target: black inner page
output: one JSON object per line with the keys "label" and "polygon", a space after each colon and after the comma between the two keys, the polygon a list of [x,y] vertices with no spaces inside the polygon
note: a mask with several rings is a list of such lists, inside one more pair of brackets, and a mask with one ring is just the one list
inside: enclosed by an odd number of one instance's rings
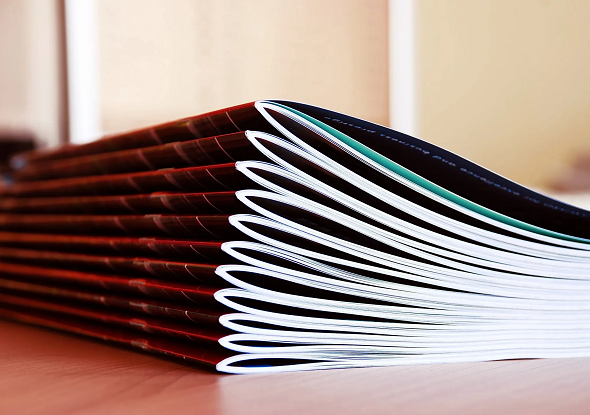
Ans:
{"label": "black inner page", "polygon": [[274,101],[304,113],[350,136],[364,145],[439,186],[464,198],[494,211],[524,222],[557,232],[590,239],[590,212],[545,196],[498,175],[466,159],[427,142],[376,124],[332,111],[299,103],[284,101]]}

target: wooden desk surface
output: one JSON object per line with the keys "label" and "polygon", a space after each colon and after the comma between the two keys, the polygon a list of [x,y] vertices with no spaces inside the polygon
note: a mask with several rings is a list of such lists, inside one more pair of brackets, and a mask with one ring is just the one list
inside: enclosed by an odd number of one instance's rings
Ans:
{"label": "wooden desk surface", "polygon": [[0,414],[211,414],[402,414],[507,414],[590,413],[590,358],[490,362],[321,371],[265,375],[219,375],[148,355],[42,329],[0,321]]}

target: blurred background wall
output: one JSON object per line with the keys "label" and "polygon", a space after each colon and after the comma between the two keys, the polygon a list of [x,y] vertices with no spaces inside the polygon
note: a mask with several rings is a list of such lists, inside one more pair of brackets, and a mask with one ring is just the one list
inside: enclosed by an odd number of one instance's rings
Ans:
{"label": "blurred background wall", "polygon": [[422,0],[417,2],[417,24],[419,133],[421,137],[460,154],[514,180],[533,186],[543,186],[552,181],[575,155],[583,150],[590,151],[590,37],[590,1],[584,0],[452,0],[436,1]]}
{"label": "blurred background wall", "polygon": [[265,98],[279,98],[303,101],[358,115],[384,124],[388,122],[388,105],[387,0],[173,0],[100,0],[98,4],[99,22],[101,105],[103,130],[113,131],[198,113]]}
{"label": "blurred background wall", "polygon": [[52,0],[0,0],[0,136],[2,131],[31,131],[43,141],[56,146],[64,136],[65,120],[63,100],[64,79],[62,79],[61,65],[64,58],[60,40],[61,22],[59,2]]}
{"label": "blurred background wall", "polygon": [[[394,30],[388,10],[396,0],[95,0],[96,8],[100,129],[104,132],[120,131],[261,98],[294,99],[322,106],[388,125],[393,91],[389,92],[391,65],[403,64],[389,57],[390,33]],[[413,52],[415,76],[415,132],[419,137],[456,152],[503,175],[530,186],[545,186],[560,175],[564,167],[578,154],[589,149],[590,70],[590,26],[584,20],[590,13],[590,1],[524,0],[408,0],[413,6]],[[54,146],[65,134],[61,119],[64,89],[59,80],[65,63],[60,59],[59,14],[64,5],[62,0],[0,0],[0,124],[32,129],[41,141]]]}

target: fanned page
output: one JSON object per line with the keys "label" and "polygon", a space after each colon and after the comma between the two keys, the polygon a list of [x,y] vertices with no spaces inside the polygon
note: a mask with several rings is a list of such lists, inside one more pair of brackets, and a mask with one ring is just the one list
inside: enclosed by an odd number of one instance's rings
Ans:
{"label": "fanned page", "polygon": [[14,183],[0,189],[0,316],[168,355],[230,373],[247,373],[462,361],[581,356],[590,356],[590,283],[587,272],[590,261],[590,212],[548,198],[431,144],[372,123],[310,105],[284,101],[261,101],[110,137],[89,144],[21,154],[14,159]]}

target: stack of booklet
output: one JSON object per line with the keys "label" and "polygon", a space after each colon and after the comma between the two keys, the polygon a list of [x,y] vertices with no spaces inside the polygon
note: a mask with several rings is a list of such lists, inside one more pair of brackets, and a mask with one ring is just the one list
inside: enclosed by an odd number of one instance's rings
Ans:
{"label": "stack of booklet", "polygon": [[281,101],[261,101],[109,137],[88,144],[22,154],[13,159],[13,184],[0,188],[0,317],[124,344],[213,367],[222,372],[242,373],[423,363],[590,355],[590,213],[534,192],[440,148],[381,126],[310,105]]}

